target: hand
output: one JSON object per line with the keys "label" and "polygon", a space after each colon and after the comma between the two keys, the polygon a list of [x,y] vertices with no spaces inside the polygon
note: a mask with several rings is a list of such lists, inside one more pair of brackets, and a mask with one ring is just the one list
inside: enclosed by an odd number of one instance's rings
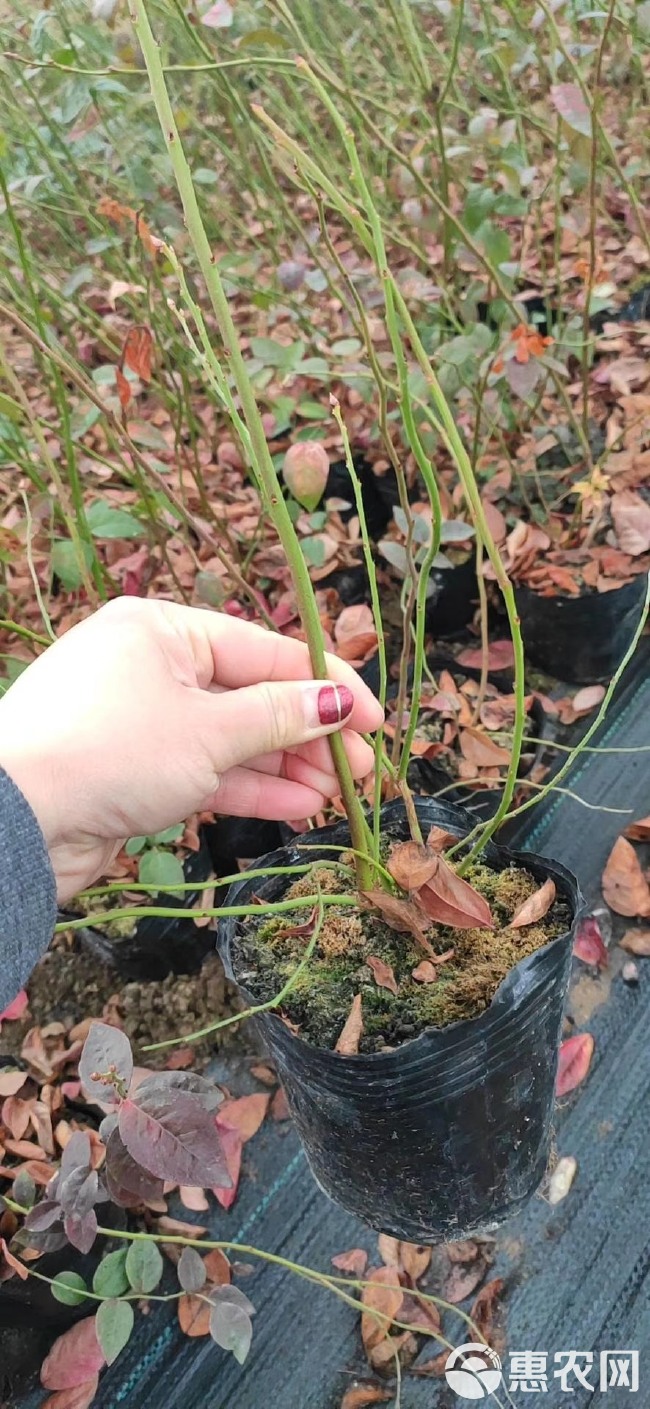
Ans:
{"label": "hand", "polygon": [[228,616],[160,601],[120,597],[66,633],[20,676],[0,701],[0,762],[30,803],[43,830],[56,878],[61,903],[103,874],[129,835],[151,835],[200,810],[287,820],[309,817],[339,791],[325,736],[341,728],[353,775],[359,779],[372,769],[372,751],[359,734],[379,727],[383,710],[349,664],[328,655],[329,681],[313,681],[306,645]]}

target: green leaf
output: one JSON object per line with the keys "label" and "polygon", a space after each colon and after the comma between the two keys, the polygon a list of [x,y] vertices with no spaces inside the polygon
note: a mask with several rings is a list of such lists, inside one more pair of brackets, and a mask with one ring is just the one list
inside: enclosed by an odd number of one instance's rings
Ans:
{"label": "green leaf", "polygon": [[64,1305],[76,1307],[86,1301],[85,1293],[87,1289],[84,1279],[81,1275],[73,1271],[61,1271],[51,1284],[51,1290],[53,1297]]}
{"label": "green leaf", "polygon": [[100,1304],[95,1319],[95,1327],[98,1340],[108,1365],[113,1363],[127,1343],[133,1330],[134,1320],[134,1311],[130,1302],[121,1300],[108,1300]]}
{"label": "green leaf", "polygon": [[239,49],[263,44],[269,47],[278,48],[285,50],[289,47],[288,42],[284,36],[268,27],[264,26],[250,32],[241,39],[237,47]]}
{"label": "green leaf", "polygon": [[88,510],[87,515],[87,522],[94,537],[101,539],[131,539],[143,536],[143,526],[135,517],[126,511],[112,506],[106,500],[95,500]]}
{"label": "green leaf", "polygon": [[330,350],[331,354],[337,357],[344,357],[356,354],[361,351],[362,345],[359,339],[352,337],[337,340],[331,346]]}
{"label": "green leaf", "polygon": [[163,1272],[163,1260],[156,1243],[145,1238],[145,1239],[131,1243],[126,1256],[125,1267],[131,1289],[143,1295],[154,1291],[161,1279]]}
{"label": "green leaf", "polygon": [[13,422],[19,422],[23,419],[24,413],[22,407],[11,397],[5,393],[0,392],[0,414]]}
{"label": "green leaf", "polygon": [[592,136],[592,120],[590,111],[582,91],[578,84],[572,83],[553,84],[550,89],[551,102],[565,124],[574,131],[588,137]]}
{"label": "green leaf", "polygon": [[93,1290],[97,1295],[108,1298],[117,1298],[124,1294],[129,1288],[129,1281],[125,1268],[127,1249],[123,1248],[105,1255],[97,1266],[93,1278]]}
{"label": "green leaf", "polygon": [[[77,550],[74,544],[69,540],[55,540],[52,545],[51,554],[51,567],[53,572],[57,577],[66,591],[76,591],[82,586],[83,580]],[[91,545],[83,542],[80,546],[82,556],[89,570],[92,565],[94,556]]]}
{"label": "green leaf", "polygon": [[181,862],[173,853],[153,848],[144,853],[139,864],[139,880],[144,884],[155,886],[162,890],[169,886],[183,883],[185,878]]}
{"label": "green leaf", "polygon": [[511,250],[510,241],[506,231],[486,219],[479,227],[475,233],[474,239],[483,249],[485,254],[492,264],[498,267],[511,259]]}
{"label": "green leaf", "polygon": [[642,0],[642,3],[638,4],[634,12],[634,19],[639,35],[645,39],[650,39],[650,0]]}
{"label": "green leaf", "polygon": [[218,176],[216,172],[207,168],[199,167],[193,171],[193,181],[201,185],[209,185],[218,183]]}
{"label": "green leaf", "polygon": [[124,848],[126,854],[130,856],[138,855],[145,847],[147,839],[145,836],[136,836],[128,839]]}
{"label": "green leaf", "polygon": [[182,837],[185,830],[183,824],[176,824],[154,835],[150,838],[151,842],[160,845],[170,844],[177,841]]}
{"label": "green leaf", "polygon": [[301,545],[304,557],[308,564],[317,567],[323,566],[325,559],[325,547],[322,541],[317,537],[307,537],[301,540]]}

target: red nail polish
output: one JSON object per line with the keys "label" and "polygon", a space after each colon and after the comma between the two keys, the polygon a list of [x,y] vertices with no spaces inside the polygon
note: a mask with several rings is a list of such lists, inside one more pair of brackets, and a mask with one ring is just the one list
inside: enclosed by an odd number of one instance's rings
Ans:
{"label": "red nail polish", "polygon": [[354,704],[354,697],[349,688],[343,685],[338,686],[328,685],[321,688],[318,695],[318,714],[321,725],[339,724],[351,714]]}

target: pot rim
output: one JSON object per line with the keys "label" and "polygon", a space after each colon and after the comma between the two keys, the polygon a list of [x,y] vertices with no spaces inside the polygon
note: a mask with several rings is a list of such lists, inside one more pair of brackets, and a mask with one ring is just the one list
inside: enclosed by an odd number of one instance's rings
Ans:
{"label": "pot rim", "polygon": [[[487,1021],[494,1036],[511,1015],[498,1013],[511,994],[554,949],[572,944],[578,922],[587,906],[576,877],[561,863],[532,852],[511,849],[490,841],[485,852],[487,860],[504,861],[501,869],[512,863],[533,871],[541,870],[557,882],[572,909],[571,924],[565,932],[522,959],[507,973],[484,1010],[473,1017],[458,1019],[442,1027],[431,1026],[389,1050],[371,1053],[341,1054],[332,1049],[318,1046],[291,1032],[273,1008],[262,1012],[256,1020],[270,1025],[288,1048],[292,1046],[330,1070],[341,1071],[351,1065],[361,1072],[380,1067],[395,1058],[419,1066],[418,1058],[427,1063],[439,1041],[447,1059],[475,1037],[480,1043],[483,1035],[480,1030]],[[245,923],[247,917],[225,917],[218,924],[216,945],[228,980],[233,982],[251,1008],[259,1001],[235,975],[231,951],[237,928]],[[444,815],[445,824],[460,837],[474,828],[475,820],[463,807],[452,802],[437,803],[434,798],[416,798],[414,804],[435,805]],[[281,864],[295,847],[295,860],[299,860],[301,836],[296,841],[253,861],[251,869]],[[382,806],[382,818],[406,817],[404,804],[398,799]],[[245,870],[241,878],[229,888],[225,903],[234,904],[247,883]],[[347,825],[345,820],[303,835],[324,839],[322,834]],[[317,842],[310,841],[302,845],[317,846]],[[536,993],[538,985],[533,984],[531,996]]]}

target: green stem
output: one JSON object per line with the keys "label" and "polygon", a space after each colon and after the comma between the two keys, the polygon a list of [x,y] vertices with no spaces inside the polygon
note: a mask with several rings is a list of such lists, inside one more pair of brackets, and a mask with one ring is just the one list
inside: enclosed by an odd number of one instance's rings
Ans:
{"label": "green stem", "polygon": [[[225,354],[238,392],[255,459],[255,470],[271,518],[287,557],[315,678],[328,678],[319,612],[305,559],[284,499],[242,353],[224,287],[208,240],[168,94],[158,46],[149,23],[145,0],[132,0],[134,10],[132,17],[147,69],[151,90],[168,154],[173,168],[188,231],[212,304],[223,342]],[[367,851],[369,832],[340,733],[328,739],[354,846],[359,851]],[[373,870],[359,859],[357,873],[360,890],[372,888]]]}

